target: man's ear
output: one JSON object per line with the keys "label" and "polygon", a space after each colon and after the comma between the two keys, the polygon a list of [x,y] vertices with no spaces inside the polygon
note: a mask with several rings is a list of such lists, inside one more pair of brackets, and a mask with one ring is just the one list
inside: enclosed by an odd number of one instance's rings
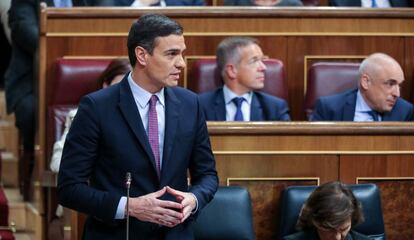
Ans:
{"label": "man's ear", "polygon": [[138,45],[135,49],[135,55],[138,63],[143,66],[146,66],[146,57],[147,51],[143,48],[139,46]]}
{"label": "man's ear", "polygon": [[229,80],[230,79],[235,79],[237,75],[237,67],[233,64],[226,64],[225,67],[225,72]]}
{"label": "man's ear", "polygon": [[371,84],[370,81],[370,79],[368,75],[366,74],[362,74],[362,76],[360,78],[360,85],[362,89],[366,90],[368,89],[370,84]]}

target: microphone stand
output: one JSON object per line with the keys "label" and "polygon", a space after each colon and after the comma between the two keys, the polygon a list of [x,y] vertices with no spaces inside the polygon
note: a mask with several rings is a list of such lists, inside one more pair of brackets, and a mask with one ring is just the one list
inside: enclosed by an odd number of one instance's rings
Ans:
{"label": "microphone stand", "polygon": [[131,174],[132,173],[128,172],[126,174],[126,186],[127,192],[126,209],[126,240],[129,240],[129,198],[130,192],[131,178]]}

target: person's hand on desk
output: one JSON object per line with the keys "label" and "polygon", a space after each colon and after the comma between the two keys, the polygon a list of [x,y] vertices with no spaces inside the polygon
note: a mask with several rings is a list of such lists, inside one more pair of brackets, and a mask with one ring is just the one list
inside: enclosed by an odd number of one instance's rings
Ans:
{"label": "person's hand on desk", "polygon": [[[166,193],[168,187],[164,187],[159,191],[135,198],[130,198],[129,203],[129,215],[138,219],[142,221],[150,222],[164,226],[173,227],[179,224],[185,220],[185,215],[183,209],[185,210],[185,206],[182,202],[180,203],[175,202],[171,201],[167,201],[158,199]],[[184,202],[187,203],[188,199]]]}
{"label": "person's hand on desk", "polygon": [[195,196],[191,193],[179,191],[167,186],[167,192],[172,195],[176,198],[177,202],[180,202],[183,207],[182,211],[181,211],[184,216],[181,222],[183,222],[191,215],[192,211],[196,208],[197,204],[197,201]]}

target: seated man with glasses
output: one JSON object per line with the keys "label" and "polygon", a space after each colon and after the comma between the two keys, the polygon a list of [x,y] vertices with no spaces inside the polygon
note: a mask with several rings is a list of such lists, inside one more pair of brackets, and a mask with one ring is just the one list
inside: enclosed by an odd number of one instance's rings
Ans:
{"label": "seated man with glasses", "polygon": [[396,60],[386,54],[380,53],[374,53],[366,58],[360,65],[358,88],[335,95],[322,97],[317,102],[311,120],[316,121],[412,121],[414,112],[412,104],[400,98],[400,90],[401,86],[404,81],[404,74],[402,68]]}
{"label": "seated man with glasses", "polygon": [[320,186],[312,193],[303,206],[297,223],[297,226],[301,231],[283,238],[286,240],[369,240],[369,238],[352,230],[352,227],[362,222],[363,220],[363,213],[360,202],[356,198],[350,189],[346,185],[339,182],[330,182]]}

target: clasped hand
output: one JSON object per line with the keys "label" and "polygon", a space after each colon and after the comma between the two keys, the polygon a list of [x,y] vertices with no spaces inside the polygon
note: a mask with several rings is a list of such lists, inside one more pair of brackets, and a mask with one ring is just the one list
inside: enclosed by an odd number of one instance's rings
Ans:
{"label": "clasped hand", "polygon": [[[136,198],[131,198],[129,201],[129,215],[138,219],[141,221],[145,221],[169,227],[173,227],[185,221],[190,216],[191,212],[196,206],[196,200],[193,194],[176,190],[167,186],[158,191]],[[177,202],[158,199],[166,193],[169,193],[175,197]]]}

